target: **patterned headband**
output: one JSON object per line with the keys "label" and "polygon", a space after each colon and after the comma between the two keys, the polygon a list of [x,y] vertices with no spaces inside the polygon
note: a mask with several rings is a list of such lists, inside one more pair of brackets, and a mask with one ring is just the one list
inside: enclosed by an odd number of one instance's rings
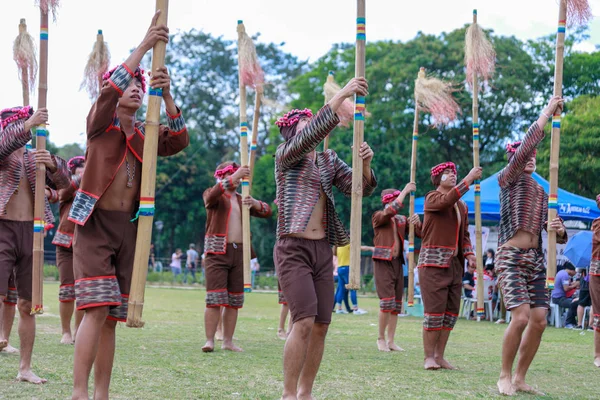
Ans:
{"label": "patterned headband", "polygon": [[287,126],[291,126],[297,123],[300,119],[300,117],[305,116],[310,118],[314,115],[311,110],[307,108],[303,110],[295,109],[290,111],[276,121],[276,125],[281,128]]}
{"label": "patterned headband", "polygon": [[[138,66],[133,74],[133,76],[139,80],[142,86],[142,89],[143,93],[146,93],[146,86],[145,75],[144,77],[145,71],[139,66]],[[111,77],[113,73],[117,68],[119,66],[115,66],[117,67],[114,67],[103,75],[102,78],[103,80],[107,80]],[[128,70],[130,73],[129,69]]]}
{"label": "patterned headband", "polygon": [[388,193],[388,194],[382,196],[382,202],[383,204],[387,204],[391,202],[397,198],[400,194],[401,192],[398,190],[397,190],[392,193]]}
{"label": "patterned headband", "polygon": [[[510,154],[514,154],[522,143],[521,141],[519,141],[512,143],[508,143],[506,146],[506,153]],[[537,149],[535,149],[533,155],[535,156],[537,153]]]}
{"label": "patterned headband", "polygon": [[70,159],[69,158],[67,165],[69,169],[73,171],[75,169],[81,166],[81,164],[85,162],[85,157],[81,156],[76,156]]}
{"label": "patterned headband", "polygon": [[218,179],[222,179],[226,174],[231,173],[235,173],[239,168],[238,164],[232,163],[234,164],[231,164],[226,167],[216,170],[214,177]]}
{"label": "patterned headband", "polygon": [[[2,129],[6,128],[9,124],[16,121],[20,119],[27,119],[33,113],[33,109],[30,105],[25,107],[20,107],[8,108],[0,111],[0,124]],[[6,114],[10,114],[6,119],[1,117]]]}
{"label": "patterned headband", "polygon": [[454,163],[452,162],[446,162],[444,163],[439,164],[431,169],[431,176],[433,177],[437,176],[441,174],[447,169],[451,169],[456,176],[456,167]]}

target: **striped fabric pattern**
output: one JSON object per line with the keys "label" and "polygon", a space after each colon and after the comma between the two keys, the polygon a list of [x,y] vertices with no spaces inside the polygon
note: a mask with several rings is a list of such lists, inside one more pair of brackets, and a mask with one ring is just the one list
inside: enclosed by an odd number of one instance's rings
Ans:
{"label": "striped fabric pattern", "polygon": [[391,312],[395,310],[396,306],[395,301],[395,297],[392,297],[388,298],[384,298],[380,299],[380,310],[383,312]]}
{"label": "striped fabric pattern", "polygon": [[8,287],[8,292],[3,302],[4,303],[10,305],[16,305],[18,300],[18,295],[17,288],[15,287]]}
{"label": "striped fabric pattern", "polygon": [[68,284],[70,285],[61,285],[59,289],[59,301],[62,302],[71,302],[75,301],[76,298],[75,293],[75,288],[73,284]]}
{"label": "striped fabric pattern", "polygon": [[[351,193],[352,187],[352,170],[347,164],[338,158],[336,153],[332,150],[317,153],[316,166],[314,161],[304,156],[314,150],[327,134],[331,132],[340,120],[327,104],[315,115],[302,131],[297,133],[294,137],[279,146],[276,153],[275,174],[277,189],[277,201],[279,209],[277,232],[278,239],[284,235],[304,232],[319,198],[321,187],[326,196],[326,214],[324,218],[324,223],[330,245],[343,246],[349,244],[349,236],[343,224],[335,212],[335,201],[333,195],[333,185],[341,192],[348,197]],[[372,179],[375,185],[369,185],[363,177],[363,195],[368,196],[372,194],[376,186],[374,173]]]}
{"label": "striped fabric pattern", "polygon": [[453,330],[458,318],[458,315],[453,313],[445,312],[443,322],[443,326],[441,327],[445,330]]}
{"label": "striped fabric pattern", "polygon": [[128,308],[129,295],[121,294],[121,305],[116,307],[112,307],[109,312],[107,319],[116,321],[121,322],[126,322],[127,318]]}
{"label": "striped fabric pattern", "polygon": [[450,266],[451,259],[453,258],[454,249],[445,247],[438,247],[430,246],[426,247],[422,247],[419,256],[418,268],[429,266],[446,268]]}
{"label": "striped fabric pattern", "polygon": [[106,276],[102,277],[78,279],[75,283],[76,305],[78,310],[94,307],[110,305],[108,306],[118,306],[122,304],[121,294],[118,282],[116,276]]}
{"label": "striped fabric pattern", "polygon": [[424,330],[431,331],[437,331],[441,330],[444,324],[444,318],[445,314],[439,314],[425,313],[424,316],[423,326]]}
{"label": "striped fabric pattern", "polygon": [[227,235],[214,235],[206,234],[204,242],[204,250],[205,254],[225,254],[227,246]]}
{"label": "striped fabric pattern", "polygon": [[600,260],[596,259],[592,259],[590,264],[589,273],[590,275],[599,276],[600,276]]}
{"label": "striped fabric pattern", "polygon": [[243,307],[244,299],[244,292],[239,293],[235,293],[229,292],[228,295],[228,307],[231,308],[238,309]]}
{"label": "striped fabric pattern", "polygon": [[207,291],[206,298],[206,306],[210,308],[211,307],[229,306],[229,298],[228,293],[226,289],[220,289],[216,290]]}

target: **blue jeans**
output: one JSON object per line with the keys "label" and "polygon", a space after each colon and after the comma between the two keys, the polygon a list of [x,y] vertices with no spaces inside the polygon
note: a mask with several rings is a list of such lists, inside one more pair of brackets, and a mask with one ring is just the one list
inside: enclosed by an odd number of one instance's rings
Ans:
{"label": "blue jeans", "polygon": [[255,281],[256,271],[251,271],[251,287],[253,291],[255,286]]}
{"label": "blue jeans", "polygon": [[183,270],[183,283],[187,283],[188,273],[191,273],[192,277],[192,283],[195,283],[196,281],[196,272],[195,263],[192,263],[192,268],[188,268],[188,266],[186,265]]}
{"label": "blue jeans", "polygon": [[349,283],[349,266],[345,266],[341,267],[338,267],[338,284],[335,296],[335,303],[340,304],[344,301],[346,308],[350,313],[351,309],[348,300],[348,292],[350,292],[350,296],[353,306],[357,307],[357,298],[356,291],[352,290],[348,291],[345,286],[345,285]]}

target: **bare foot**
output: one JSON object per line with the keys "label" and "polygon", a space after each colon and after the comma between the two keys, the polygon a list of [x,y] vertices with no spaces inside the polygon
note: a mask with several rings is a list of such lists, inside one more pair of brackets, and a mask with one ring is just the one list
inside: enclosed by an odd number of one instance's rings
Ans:
{"label": "bare foot", "polygon": [[1,351],[6,347],[8,346],[8,341],[6,340],[0,340],[0,351]]}
{"label": "bare foot", "polygon": [[60,343],[63,344],[74,344],[74,340],[71,335],[70,333],[64,333],[61,339]]}
{"label": "bare foot", "polygon": [[233,344],[233,342],[229,343],[224,342],[221,347],[222,350],[227,350],[235,352],[243,352],[243,349]]}
{"label": "bare foot", "polygon": [[377,346],[379,351],[385,352],[389,352],[390,350],[387,343],[386,343],[385,339],[378,339],[377,342]]}
{"label": "bare foot", "polygon": [[427,370],[437,370],[441,368],[441,366],[436,362],[434,358],[426,358],[424,364],[424,369]]}
{"label": "bare foot", "polygon": [[298,394],[297,397],[298,400],[316,400],[315,397],[312,396],[312,394]]}
{"label": "bare foot", "polygon": [[455,370],[459,370],[457,369],[459,368],[455,367],[446,360],[444,359],[440,359],[442,360],[436,360],[436,361],[440,366],[442,369]]}
{"label": "bare foot", "polygon": [[218,341],[223,341],[224,336],[222,331],[218,330],[217,331],[215,335],[215,340]]}
{"label": "bare foot", "polygon": [[18,354],[19,352],[19,350],[9,344],[6,347],[0,351],[2,352],[12,354]]}
{"label": "bare foot", "polygon": [[510,377],[502,377],[498,380],[497,385],[500,394],[508,396],[512,396],[516,394],[516,390],[511,381]]}
{"label": "bare foot", "polygon": [[529,393],[532,394],[540,396],[544,396],[546,395],[542,392],[532,387],[524,382],[520,382],[514,381],[512,384],[516,391]]}
{"label": "bare foot", "polygon": [[213,352],[214,350],[214,341],[210,340],[209,339],[203,347],[202,346],[202,351],[206,353]]}
{"label": "bare foot", "polygon": [[390,351],[397,351],[401,352],[405,351],[404,349],[397,345],[393,342],[388,342],[387,344]]}
{"label": "bare foot", "polygon": [[600,368],[600,357],[596,357],[594,361],[594,364],[595,366]]}
{"label": "bare foot", "polygon": [[287,334],[284,330],[280,329],[278,329],[277,335],[279,339],[284,340],[288,339],[287,338]]}
{"label": "bare foot", "polygon": [[19,373],[16,379],[20,382],[27,382],[35,384],[42,384],[47,382],[47,379],[40,378],[31,371],[27,371],[22,373],[21,372]]}

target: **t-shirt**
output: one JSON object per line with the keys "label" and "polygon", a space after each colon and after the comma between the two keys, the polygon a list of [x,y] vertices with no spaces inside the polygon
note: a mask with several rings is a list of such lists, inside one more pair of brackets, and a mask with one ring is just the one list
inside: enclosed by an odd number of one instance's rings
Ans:
{"label": "t-shirt", "polygon": [[338,247],[337,250],[337,263],[338,267],[350,266],[350,246],[349,244],[347,245],[342,247]]}
{"label": "t-shirt", "polygon": [[181,260],[179,256],[175,253],[173,253],[172,256],[172,260],[170,266],[172,268],[182,269],[181,268]]}
{"label": "t-shirt", "polygon": [[552,292],[552,298],[557,298],[567,297],[564,289],[563,285],[569,285],[571,281],[571,278],[566,269],[563,269],[556,274],[555,279],[555,284],[554,288]]}
{"label": "t-shirt", "polygon": [[190,263],[196,263],[198,259],[199,255],[197,251],[193,249],[189,249],[188,251],[187,249],[187,262]]}
{"label": "t-shirt", "polygon": [[[465,272],[463,278],[463,285],[467,284],[473,287],[474,287],[475,283],[474,276],[473,274],[469,272]],[[464,291],[465,297],[469,297],[468,298],[472,297],[472,294],[473,290],[467,289],[465,287]]]}
{"label": "t-shirt", "polygon": [[250,265],[251,271],[259,271],[260,266],[257,258],[253,258],[251,259],[251,263]]}

